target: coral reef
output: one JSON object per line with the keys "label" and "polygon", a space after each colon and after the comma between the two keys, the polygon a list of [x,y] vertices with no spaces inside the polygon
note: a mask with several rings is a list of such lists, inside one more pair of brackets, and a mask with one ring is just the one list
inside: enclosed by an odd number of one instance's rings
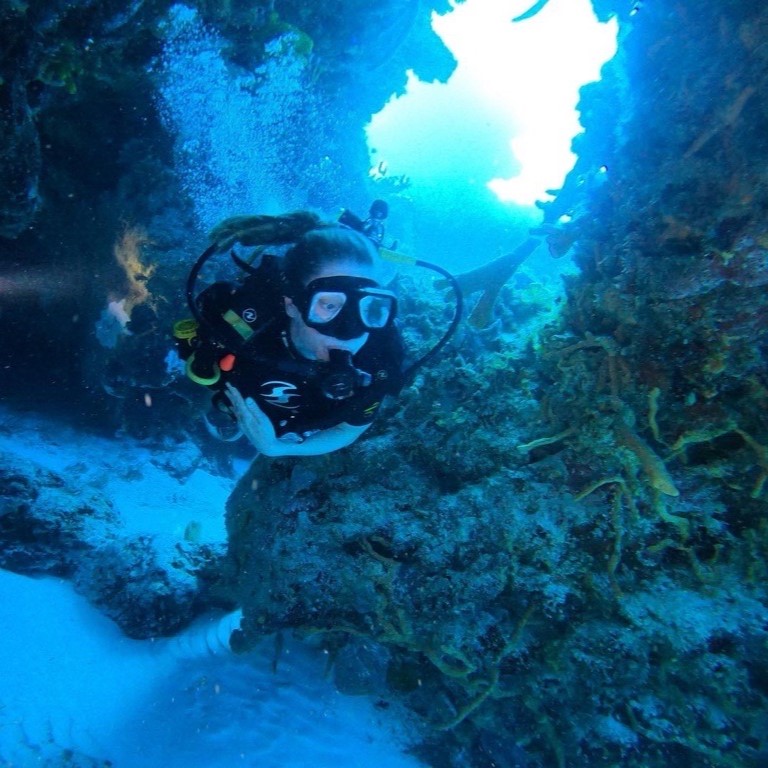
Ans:
{"label": "coral reef", "polygon": [[489,733],[501,755],[523,755],[530,765],[757,765],[766,741],[763,714],[767,695],[760,671],[767,661],[763,562],[766,535],[756,516],[740,531],[731,521],[745,506],[725,506],[696,470],[668,468],[626,414],[573,407],[571,425],[545,434],[540,387],[511,348],[494,351],[475,334],[461,343],[464,351],[473,339],[477,352],[468,361],[446,360],[405,393],[402,407],[375,436],[344,453],[307,460],[256,460],[228,503],[229,554],[226,574],[245,617],[236,639],[242,650],[265,633],[288,629],[320,639],[341,662],[340,685],[350,687],[346,647],[368,648],[368,661],[354,651],[359,676],[381,696],[401,698],[425,719],[423,755],[430,765],[487,765]]}
{"label": "coral reef", "polygon": [[[46,195],[79,177],[77,188],[107,169],[109,163],[83,164],[84,157],[107,160],[107,145],[117,126],[106,123],[81,137],[59,122],[65,111],[74,108],[93,110],[100,95],[110,91],[114,96],[128,89],[132,77],[134,90],[141,89],[139,70],[141,59],[152,50],[151,30],[157,19],[157,7],[139,0],[128,5],[118,2],[95,3],[90,0],[36,4],[18,3],[6,0],[0,9],[0,21],[4,43],[0,62],[0,130],[4,138],[0,162],[6,182],[0,202],[0,237],[11,238],[21,235],[41,211]],[[51,151],[61,142],[78,148],[77,157],[58,156]],[[53,177],[49,172],[51,165],[58,169],[69,169],[68,179]],[[50,133],[54,127],[58,130],[55,139]],[[126,127],[133,127],[133,120],[126,120]],[[98,137],[102,127],[105,135]]]}
{"label": "coral reef", "polygon": [[18,573],[32,575],[51,575],[72,579],[78,591],[111,617],[129,637],[147,638],[174,634],[212,604],[206,590],[220,553],[210,546],[187,541],[173,549],[166,548],[149,537],[129,535],[109,500],[95,490],[88,494],[59,475],[21,458],[5,454],[0,457],[0,567]]}
{"label": "coral reef", "polygon": [[[765,288],[768,283],[767,11],[748,0],[660,3],[593,0],[597,14],[621,19],[621,53],[582,94],[577,165],[544,212],[540,230],[554,256],[571,255],[580,271],[568,277],[559,307],[544,285],[506,282],[518,259],[496,261],[481,321],[460,331],[438,363],[422,371],[360,443],[342,453],[298,461],[259,459],[243,477],[227,506],[229,546],[218,591],[243,606],[243,624],[234,639],[244,650],[269,631],[294,630],[327,646],[340,689],[400,699],[424,718],[422,757],[432,766],[761,766],[768,752],[766,591],[768,446]],[[0,370],[7,391],[36,402],[57,397],[103,426],[102,362],[88,362],[93,326],[110,288],[128,272],[135,309],[160,296],[150,330],[168,324],[202,222],[232,214],[256,187],[260,202],[362,209],[366,206],[364,123],[404,82],[408,66],[427,79],[447,77],[454,63],[427,25],[432,4],[403,0],[381,3],[195,3],[186,8],[191,27],[173,27],[166,2],[24,4],[7,1],[2,8],[0,163],[6,182],[0,208],[0,256],[6,288],[14,276],[61,271],[66,295],[9,296],[0,318]],[[196,544],[193,525],[181,550],[161,552],[153,541],[123,536],[105,499],[87,499],[58,476],[3,458],[0,515],[3,568],[66,576],[135,637],[173,632],[206,603],[196,577],[216,559]],[[410,350],[431,342],[451,313],[439,296],[401,275],[402,313]],[[112,377],[139,393],[138,409],[155,414],[168,381],[146,374],[158,362],[136,355],[135,366]],[[112,245],[125,220],[147,225],[146,258],[159,265],[151,275],[133,257],[115,265]],[[199,133],[183,132],[197,121],[198,107],[212,116]],[[243,86],[230,103],[215,82]],[[471,289],[488,272],[464,276]],[[257,158],[240,140],[257,139]],[[174,472],[195,458],[167,462]],[[139,239],[122,243],[136,257]],[[216,119],[231,108],[235,124]]]}
{"label": "coral reef", "polygon": [[[533,312],[528,342],[504,332],[504,320],[514,311],[511,291],[502,291],[494,313],[500,322],[484,332],[466,329],[440,364],[422,372],[370,438],[343,454],[309,460],[257,460],[228,503],[228,576],[245,615],[237,639],[243,649],[264,633],[287,628],[323,639],[347,675],[346,649],[378,681],[384,664],[389,696],[399,696],[425,719],[423,758],[435,766],[527,764],[546,766],[759,766],[768,752],[765,556],[768,551],[765,498],[768,461],[766,354],[766,213],[764,72],[765,52],[754,31],[768,24],[764,11],[747,2],[681,4],[666,8],[601,2],[600,13],[617,13],[622,21],[622,53],[606,70],[603,82],[584,88],[580,107],[586,131],[576,142],[580,161],[553,202],[544,206],[544,233],[558,254],[569,249],[581,271],[566,279],[566,302],[555,320]],[[411,343],[428,336],[442,315],[422,294],[403,307]],[[372,650],[367,663],[356,648]]]}

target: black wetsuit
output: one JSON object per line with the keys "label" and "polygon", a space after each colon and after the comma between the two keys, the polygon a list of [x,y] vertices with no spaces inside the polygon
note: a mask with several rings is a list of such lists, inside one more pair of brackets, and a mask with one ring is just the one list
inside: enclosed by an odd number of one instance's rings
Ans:
{"label": "black wetsuit", "polygon": [[370,332],[369,339],[353,359],[356,368],[371,375],[370,385],[356,387],[352,396],[339,400],[331,399],[324,394],[322,386],[330,367],[328,363],[310,361],[303,358],[294,350],[288,337],[287,323],[266,330],[255,346],[253,356],[239,356],[227,378],[240,392],[243,397],[251,397],[270,419],[278,437],[291,434],[301,437],[344,423],[356,426],[366,425],[372,421],[385,395],[397,395],[402,387],[402,372],[403,352],[399,333],[394,327]]}
{"label": "black wetsuit", "polygon": [[355,387],[352,396],[337,400],[327,397],[323,390],[323,383],[332,369],[329,363],[304,359],[293,346],[288,331],[289,318],[281,304],[273,306],[268,313],[258,314],[253,310],[261,303],[250,290],[254,285],[249,277],[241,287],[219,282],[201,294],[200,309],[210,327],[201,329],[202,345],[195,355],[210,354],[220,361],[230,352],[234,355],[234,365],[211,387],[222,392],[218,399],[226,399],[225,382],[234,385],[244,398],[252,398],[272,422],[278,437],[289,435],[302,439],[317,431],[345,423],[356,426],[368,425],[373,419],[384,397],[398,394],[403,385],[404,349],[399,331],[394,324],[382,329],[369,331],[369,338],[353,359],[353,367],[370,375],[370,385]]}

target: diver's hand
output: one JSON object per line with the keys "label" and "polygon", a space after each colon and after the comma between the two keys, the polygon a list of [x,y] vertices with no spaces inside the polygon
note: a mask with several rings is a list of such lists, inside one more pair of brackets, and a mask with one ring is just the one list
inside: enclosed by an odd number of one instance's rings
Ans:
{"label": "diver's hand", "polygon": [[244,399],[235,387],[227,382],[226,390],[235,412],[239,424],[246,436],[259,452],[269,457],[290,456],[314,456],[329,453],[350,445],[363,434],[370,424],[357,426],[341,423],[333,427],[314,433],[301,442],[287,442],[276,437],[275,431],[270,420],[252,398]]}
{"label": "diver's hand", "polygon": [[251,397],[245,400],[235,387],[227,382],[226,387],[228,397],[232,404],[239,424],[246,436],[259,452],[267,456],[279,456],[285,453],[283,444],[276,436],[274,428],[269,419]]}

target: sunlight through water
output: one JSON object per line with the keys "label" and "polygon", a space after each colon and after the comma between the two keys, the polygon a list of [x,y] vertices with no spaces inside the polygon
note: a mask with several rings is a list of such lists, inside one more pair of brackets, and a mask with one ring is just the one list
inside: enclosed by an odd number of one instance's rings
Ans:
{"label": "sunlight through water", "polygon": [[546,196],[546,189],[559,188],[576,160],[570,149],[572,138],[581,131],[576,110],[579,87],[600,77],[600,67],[615,54],[617,30],[615,19],[604,25],[596,20],[589,0],[550,0],[536,16],[513,24],[511,19],[525,12],[533,4],[531,0],[466,0],[444,16],[433,15],[433,26],[459,63],[448,83],[423,83],[410,72],[406,95],[391,99],[382,111],[374,115],[367,131],[374,165],[392,175],[407,175],[417,187],[485,185],[501,200],[527,207]]}

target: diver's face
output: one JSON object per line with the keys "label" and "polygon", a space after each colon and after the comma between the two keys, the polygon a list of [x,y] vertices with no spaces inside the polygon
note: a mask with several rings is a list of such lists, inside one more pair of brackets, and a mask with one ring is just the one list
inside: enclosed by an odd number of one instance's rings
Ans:
{"label": "diver's face", "polygon": [[[284,297],[285,307],[290,320],[289,329],[291,340],[301,355],[311,360],[327,361],[330,359],[329,350],[336,349],[347,351],[354,355],[363,347],[370,336],[367,332],[353,339],[339,339],[325,335],[305,323],[298,308],[290,298]],[[314,280],[325,277],[342,276],[376,279],[373,268],[347,261],[330,262],[306,281],[307,285]]]}

